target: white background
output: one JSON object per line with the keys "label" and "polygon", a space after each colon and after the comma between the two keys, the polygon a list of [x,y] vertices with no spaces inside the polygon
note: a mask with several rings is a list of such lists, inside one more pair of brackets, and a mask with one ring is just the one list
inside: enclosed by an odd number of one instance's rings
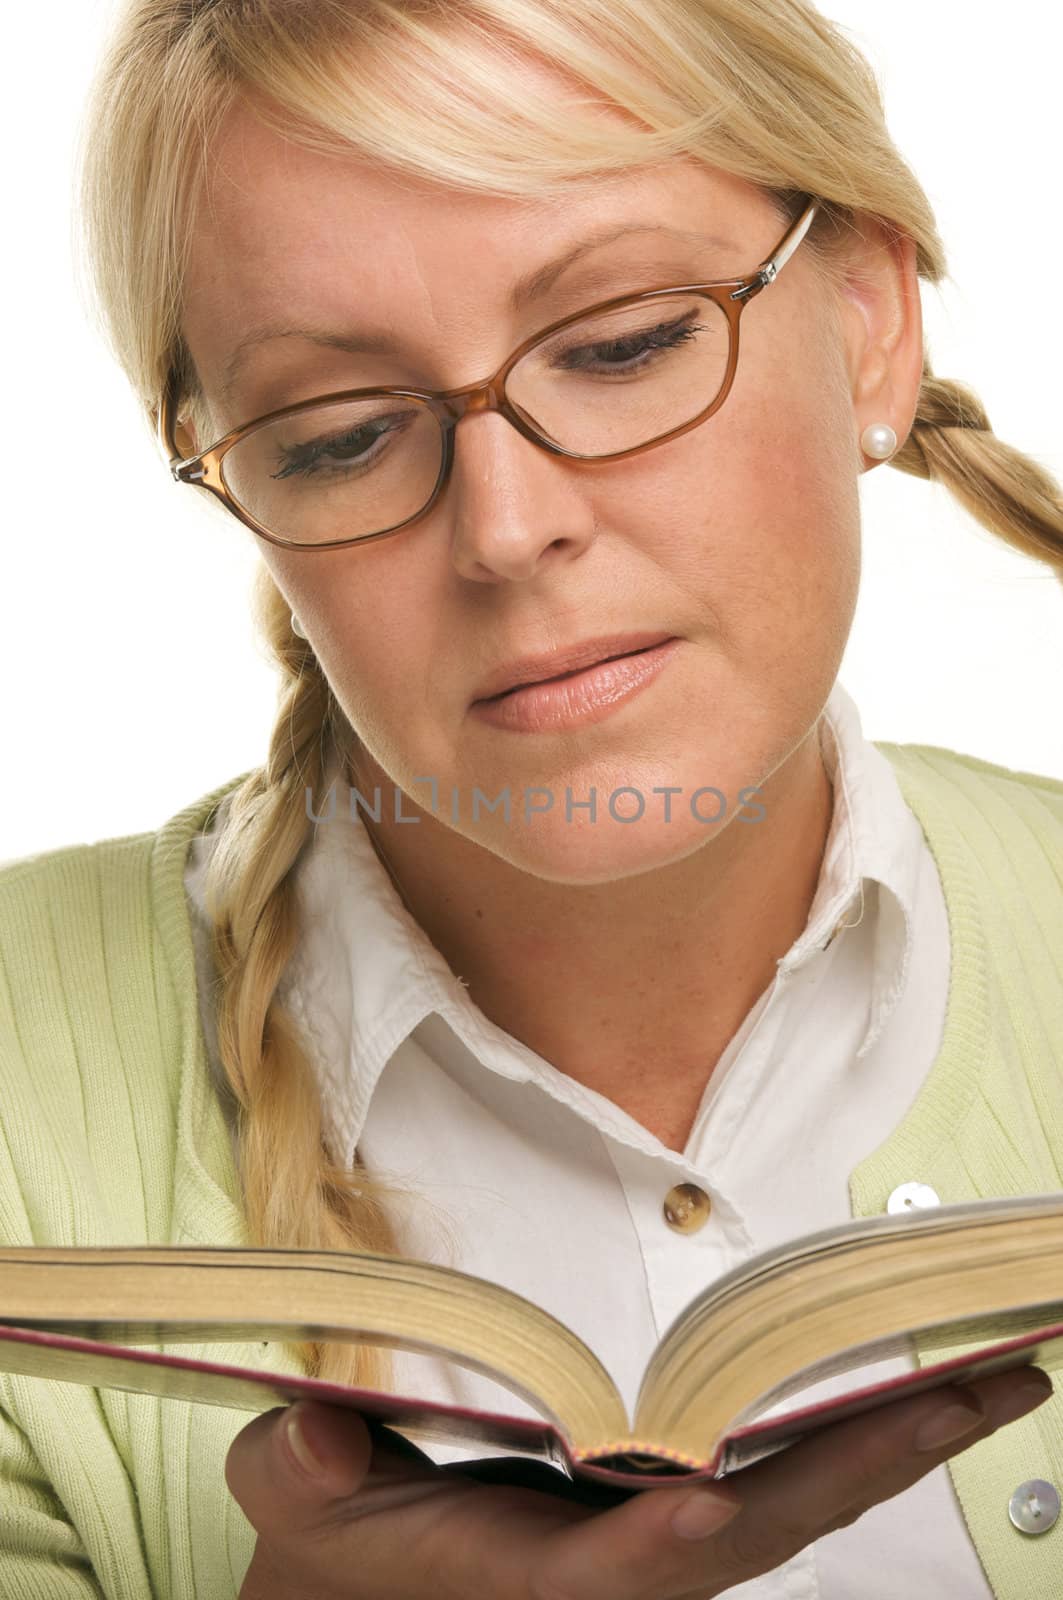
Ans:
{"label": "white background", "polygon": [[[0,260],[5,320],[3,571],[4,772],[0,795],[0,860],[156,827],[176,810],[264,759],[273,715],[276,678],[251,631],[247,593],[258,550],[253,535],[171,482],[121,375],[91,322],[74,272],[73,151],[89,77],[114,0],[62,0],[61,5],[13,6],[5,16],[7,79],[3,108],[6,245]],[[1063,479],[1063,314],[1060,309],[1063,214],[1050,197],[1059,175],[1060,12],[1042,0],[1015,0],[1006,8],[890,0],[823,0],[822,7],[869,57],[884,87],[891,133],[923,183],[937,214],[956,285],[923,286],[924,318],[936,371],[969,382],[984,401],[995,431]],[[862,478],[865,557],[860,604],[840,677],[857,702],[868,738],[934,744],[1063,779],[1063,588],[1043,565],[1019,556],[969,518],[944,489],[881,466]]]}

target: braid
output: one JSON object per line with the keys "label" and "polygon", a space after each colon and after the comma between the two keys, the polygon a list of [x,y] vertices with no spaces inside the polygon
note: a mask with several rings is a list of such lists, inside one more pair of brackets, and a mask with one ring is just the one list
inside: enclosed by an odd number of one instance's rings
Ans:
{"label": "braid", "polygon": [[944,483],[966,510],[982,525],[1024,555],[1049,563],[1063,583],[1063,504],[1058,483],[1033,458],[996,438],[982,403],[972,389],[959,381],[935,377],[925,358],[922,386],[911,435],[890,463],[915,476]]}
{"label": "braid", "polygon": [[[256,574],[255,617],[285,678],[266,762],[235,790],[208,869],[206,899],[213,925],[212,950],[218,981],[217,1023],[220,1060],[238,1106],[238,1159],[249,1237],[258,1247],[398,1252],[385,1206],[399,1191],[369,1174],[357,1159],[349,1170],[333,1162],[324,1137],[320,1092],[295,1021],[275,994],[299,934],[289,877],[312,830],[303,800],[306,785],[319,789],[333,753],[345,751],[354,737],[308,644],[293,633],[286,604],[264,566]],[[374,1346],[342,1341],[292,1343],[288,1346],[310,1375],[355,1386],[390,1390],[393,1372],[389,1353]]]}

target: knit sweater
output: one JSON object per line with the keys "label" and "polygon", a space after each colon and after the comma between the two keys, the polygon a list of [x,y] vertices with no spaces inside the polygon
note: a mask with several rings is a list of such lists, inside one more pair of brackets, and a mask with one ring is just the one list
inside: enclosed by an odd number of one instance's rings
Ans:
{"label": "knit sweater", "polygon": [[[182,879],[190,842],[242,774],[184,809],[154,832],[63,849],[9,863],[0,875],[0,1241],[12,1245],[95,1246],[162,1244],[246,1247],[248,1239],[227,1125],[210,1076],[199,1014],[191,928]],[[854,1217],[882,1213],[894,1188],[912,1181],[930,1185],[944,1204],[1063,1188],[1063,783],[932,747],[880,744],[935,857],[948,909],[952,966],[942,1047],[922,1091],[888,1140],[852,1171],[850,1189]],[[256,1535],[223,1481],[227,1448],[250,1419],[247,1412],[0,1373],[0,1593],[13,1600],[234,1600],[250,1562]],[[964,1515],[996,1600],[1049,1600],[1063,1592],[1063,1519],[1037,1537],[1021,1533],[1008,1518],[1008,1503],[1020,1484],[1045,1478],[1063,1492],[1063,1384],[1047,1404],[964,1452],[948,1465]],[[281,1345],[216,1343],[172,1346],[175,1354],[297,1372]]]}

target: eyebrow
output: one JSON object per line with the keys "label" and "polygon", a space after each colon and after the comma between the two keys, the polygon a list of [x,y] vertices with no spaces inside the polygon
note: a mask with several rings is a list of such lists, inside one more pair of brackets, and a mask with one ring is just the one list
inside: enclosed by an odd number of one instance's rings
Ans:
{"label": "eyebrow", "polygon": [[[521,276],[514,284],[509,297],[509,310],[517,311],[545,295],[565,270],[590,250],[620,238],[640,234],[664,234],[683,243],[705,249],[734,249],[733,241],[666,224],[624,223],[596,230],[546,264]],[[400,343],[386,334],[368,329],[343,331],[292,325],[282,319],[273,319],[254,326],[232,351],[223,369],[221,395],[228,397],[251,349],[266,342],[293,337],[352,354],[394,354]]]}

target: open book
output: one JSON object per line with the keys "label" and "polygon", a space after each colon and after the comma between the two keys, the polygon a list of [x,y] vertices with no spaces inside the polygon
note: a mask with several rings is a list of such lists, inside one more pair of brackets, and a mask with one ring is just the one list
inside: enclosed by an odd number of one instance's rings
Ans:
{"label": "open book", "polygon": [[[573,1332],[527,1299],[496,1284],[438,1265],[369,1253],[192,1247],[40,1248],[0,1246],[0,1371],[259,1411],[305,1398],[346,1406],[417,1440],[489,1446],[544,1458],[567,1475],[635,1489],[682,1478],[718,1478],[785,1447],[816,1428],[914,1392],[1031,1363],[1051,1372],[1063,1365],[1063,1198],[1063,1192],[855,1220],[763,1252],[706,1287],[670,1325],[644,1372],[633,1419],[603,1364]],[[133,1346],[270,1340],[358,1340],[451,1359],[506,1386],[541,1414],[541,1421],[241,1366],[224,1365]],[[817,1383],[893,1355],[941,1358],[894,1379],[779,1413],[778,1405]]]}

